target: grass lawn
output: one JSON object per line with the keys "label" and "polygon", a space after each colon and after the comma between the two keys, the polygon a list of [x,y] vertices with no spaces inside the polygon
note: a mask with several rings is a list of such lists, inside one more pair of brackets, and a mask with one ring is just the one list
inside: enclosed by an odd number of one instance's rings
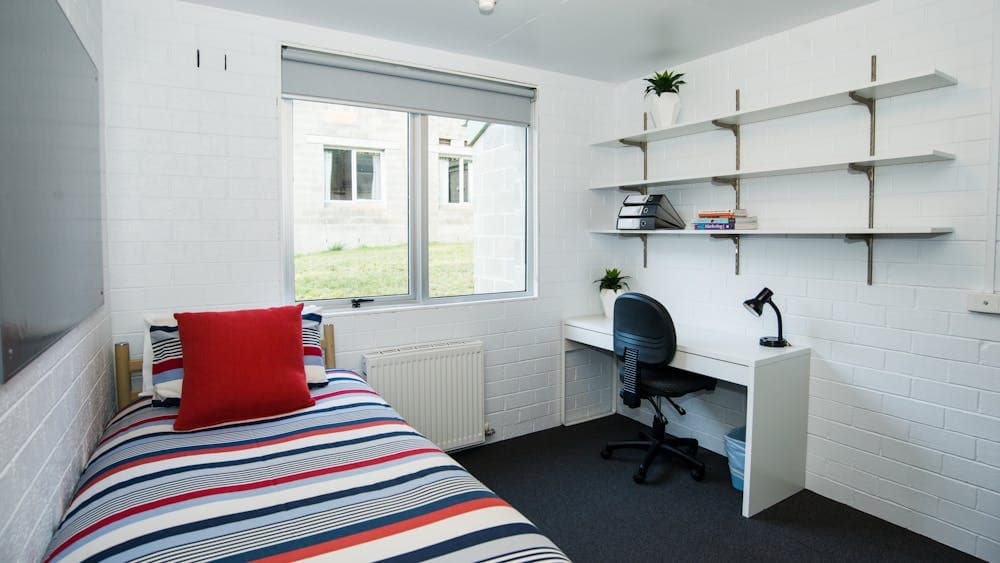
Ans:
{"label": "grass lawn", "polygon": [[[299,255],[295,257],[295,296],[297,300],[329,299],[407,294],[408,290],[408,260],[406,244],[397,246],[365,247]],[[473,282],[473,260],[472,243],[430,243],[429,248],[430,294],[435,297],[472,294],[474,289]]]}

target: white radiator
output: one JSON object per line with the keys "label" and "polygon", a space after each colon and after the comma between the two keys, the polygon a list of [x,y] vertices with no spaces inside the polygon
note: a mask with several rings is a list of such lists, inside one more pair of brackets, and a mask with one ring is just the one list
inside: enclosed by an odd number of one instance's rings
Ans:
{"label": "white radiator", "polygon": [[415,428],[443,450],[451,450],[485,442],[485,416],[483,343],[479,341],[463,341],[424,344],[370,351],[364,354],[362,370],[369,384]]}

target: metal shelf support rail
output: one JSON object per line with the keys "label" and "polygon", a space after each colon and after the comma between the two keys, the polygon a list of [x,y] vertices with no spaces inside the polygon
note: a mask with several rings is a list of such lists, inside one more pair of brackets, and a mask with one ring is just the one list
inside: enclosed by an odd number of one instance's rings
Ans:
{"label": "metal shelf support rail", "polygon": [[[640,148],[643,161],[643,180],[648,180],[648,143],[645,141],[637,142],[624,139],[619,139],[623,145]],[[648,262],[648,237],[644,233],[638,236],[642,243],[643,253],[643,269],[647,268]],[[645,196],[648,192],[648,186],[642,186],[637,188],[619,188],[623,191],[636,191]],[[648,116],[645,111],[643,114],[643,131],[647,130],[648,126]]]}
{"label": "metal shelf support rail", "polygon": [[[740,171],[741,163],[741,128],[739,124],[729,124],[713,119],[712,124],[720,128],[729,130],[734,134],[735,140],[735,169]],[[736,178],[726,179],[712,178],[713,183],[722,184],[730,184],[734,191],[734,209],[740,209],[741,201],[741,179],[737,176]],[[740,275],[740,235],[713,234],[712,238],[730,238],[734,244],[734,275]],[[737,112],[740,111],[740,89],[736,89],[735,94],[735,108]]]}
{"label": "metal shelf support rail", "polygon": [[741,235],[737,234],[710,234],[711,238],[716,239],[730,239],[734,245],[734,272],[736,276],[740,275],[740,253]]}
{"label": "metal shelf support rail", "polygon": [[[874,98],[863,97],[852,91],[849,95],[851,99],[865,106],[869,113],[869,128],[870,156],[874,156],[876,148],[876,103]],[[869,187],[868,194],[868,228],[874,228],[874,222],[875,166],[869,166],[851,164],[848,171],[865,174],[868,180]],[[867,285],[873,285],[874,235],[846,236],[844,241],[849,242],[857,240],[864,240],[867,251]],[[877,56],[873,54],[871,58],[871,71],[870,78],[873,83],[877,81]]]}
{"label": "metal shelf support rail", "polygon": [[[739,124],[730,124],[717,120],[713,120],[712,124],[719,128],[729,130],[734,134],[735,140],[735,169],[740,171],[741,163],[741,128]],[[717,180],[713,177],[713,183],[724,184],[730,184],[734,190],[735,196],[735,204],[734,209],[739,209],[741,201],[740,191],[741,183],[740,178],[736,178],[724,180]],[[740,111],[740,89],[735,90],[735,108],[737,112]]]}

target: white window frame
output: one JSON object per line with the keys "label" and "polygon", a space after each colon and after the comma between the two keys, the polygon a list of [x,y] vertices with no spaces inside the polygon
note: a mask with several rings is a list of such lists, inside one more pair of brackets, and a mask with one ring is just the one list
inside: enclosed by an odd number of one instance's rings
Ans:
{"label": "white window frame", "polygon": [[459,159],[459,202],[453,202],[449,200],[450,193],[449,186],[442,191],[442,203],[446,205],[466,205],[470,203],[467,192],[467,186],[465,180],[466,176],[465,172],[469,163],[473,161],[472,155],[466,155],[447,153],[439,153],[438,156],[439,161],[445,159]]}
{"label": "white window frame", "polygon": [[[366,202],[383,202],[382,177],[382,168],[384,157],[384,150],[373,148],[368,148],[352,146],[345,146],[323,145],[324,170],[325,202],[335,204]],[[331,197],[330,186],[330,177],[332,170],[326,170],[326,152],[335,150],[350,151],[351,171],[351,199],[335,199]],[[377,194],[378,197],[367,198],[363,199],[358,198],[357,163],[357,156],[358,152],[378,155],[378,168],[375,172],[372,187],[373,194]]]}
{"label": "white window frame", "polygon": [[[429,260],[426,248],[429,241],[429,203],[428,192],[434,188],[428,185],[428,174],[426,168],[432,146],[426,137],[428,116],[406,108],[387,107],[350,101],[302,96],[283,95],[281,99],[281,134],[283,211],[282,230],[283,293],[287,302],[299,302],[295,297],[294,244],[292,107],[295,100],[307,101],[408,112],[409,129],[407,157],[408,175],[409,291],[407,295],[379,296],[363,296],[307,301],[330,312],[345,311],[367,312],[372,310],[511,300],[536,297],[538,285],[537,272],[537,145],[537,109],[533,102],[531,124],[490,122],[525,127],[525,290],[517,291],[438,297],[431,297],[429,287]],[[352,300],[357,298],[374,300],[356,309],[352,309]],[[441,117],[467,118],[470,116],[434,114]],[[331,200],[346,204],[348,200]],[[363,146],[360,150],[374,150]],[[324,191],[329,195],[328,184]]]}

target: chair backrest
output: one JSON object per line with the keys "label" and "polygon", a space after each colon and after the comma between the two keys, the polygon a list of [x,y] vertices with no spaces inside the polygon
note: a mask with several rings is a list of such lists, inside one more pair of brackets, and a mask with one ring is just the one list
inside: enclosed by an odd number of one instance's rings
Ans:
{"label": "chair backrest", "polygon": [[626,348],[638,351],[638,363],[656,366],[670,364],[676,352],[676,335],[674,325],[666,308],[654,298],[644,294],[629,292],[618,297],[614,305],[613,336],[614,353],[622,358]]}

